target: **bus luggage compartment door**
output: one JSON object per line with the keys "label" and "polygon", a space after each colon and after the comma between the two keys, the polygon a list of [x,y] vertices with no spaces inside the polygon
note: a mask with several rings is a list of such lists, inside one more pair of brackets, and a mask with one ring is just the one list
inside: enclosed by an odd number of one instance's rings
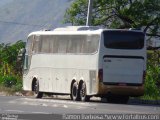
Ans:
{"label": "bus luggage compartment door", "polygon": [[103,83],[108,84],[138,84],[142,84],[143,80],[144,64],[144,59],[140,57],[104,57],[103,62]]}

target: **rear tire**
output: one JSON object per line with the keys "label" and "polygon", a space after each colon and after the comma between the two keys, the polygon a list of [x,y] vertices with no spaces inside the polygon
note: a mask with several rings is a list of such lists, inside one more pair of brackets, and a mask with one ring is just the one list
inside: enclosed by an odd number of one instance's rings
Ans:
{"label": "rear tire", "polygon": [[90,96],[87,96],[87,90],[85,82],[83,82],[80,84],[79,95],[80,93],[79,97],[80,95],[80,100],[83,101],[89,101],[90,100]]}
{"label": "rear tire", "polygon": [[77,82],[74,82],[72,86],[71,93],[71,99],[74,101],[78,101],[79,99],[78,89],[78,85]]}
{"label": "rear tire", "polygon": [[39,91],[39,84],[38,80],[36,80],[33,85],[33,90],[35,98],[42,98],[43,97],[43,93]]}

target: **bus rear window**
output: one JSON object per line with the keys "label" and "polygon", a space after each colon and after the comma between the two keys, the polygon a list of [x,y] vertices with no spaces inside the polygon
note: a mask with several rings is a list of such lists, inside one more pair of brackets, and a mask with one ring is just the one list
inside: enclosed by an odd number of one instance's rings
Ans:
{"label": "bus rear window", "polygon": [[140,32],[128,31],[122,31],[118,30],[120,31],[105,31],[103,32],[104,38],[104,44],[106,48],[117,49],[142,49],[144,46],[144,33]]}

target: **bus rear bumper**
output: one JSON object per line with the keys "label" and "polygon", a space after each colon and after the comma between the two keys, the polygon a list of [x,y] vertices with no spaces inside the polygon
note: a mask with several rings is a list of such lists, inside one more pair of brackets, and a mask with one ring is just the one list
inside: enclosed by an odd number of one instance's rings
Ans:
{"label": "bus rear bumper", "polygon": [[103,95],[110,94],[123,95],[136,97],[139,96],[143,96],[144,94],[144,85],[140,86],[125,86],[111,85],[105,85],[102,83],[99,84],[99,89],[98,94]]}

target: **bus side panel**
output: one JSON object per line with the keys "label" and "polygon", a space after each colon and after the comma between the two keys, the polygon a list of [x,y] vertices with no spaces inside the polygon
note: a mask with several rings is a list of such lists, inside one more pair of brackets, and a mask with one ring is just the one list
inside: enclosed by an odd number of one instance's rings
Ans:
{"label": "bus side panel", "polygon": [[[97,92],[96,72],[97,70],[97,54],[93,55],[64,55],[44,54],[38,54],[32,56],[30,72],[30,76],[32,77],[37,76],[40,86],[40,91],[45,92],[62,93],[66,94],[70,94],[70,89],[72,80],[74,79],[77,81],[78,81],[82,80],[86,82],[87,90],[87,94],[89,95],[96,94]],[[96,84],[96,88],[95,86]]]}
{"label": "bus side panel", "polygon": [[89,75],[89,84],[90,82],[89,86],[90,84],[89,94],[96,95],[98,91],[98,84],[99,82],[97,78],[97,71],[95,70],[90,70],[89,73],[90,77]]}

